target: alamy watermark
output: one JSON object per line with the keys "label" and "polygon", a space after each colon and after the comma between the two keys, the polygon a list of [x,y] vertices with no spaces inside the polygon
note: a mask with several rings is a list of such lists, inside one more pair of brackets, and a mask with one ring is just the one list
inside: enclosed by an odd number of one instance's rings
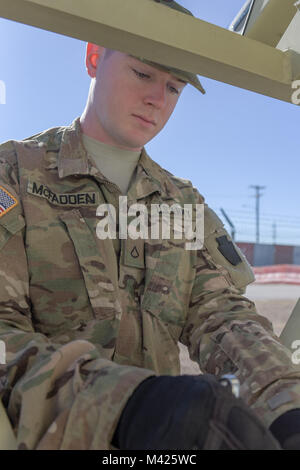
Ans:
{"label": "alamy watermark", "polygon": [[292,88],[296,90],[292,93],[292,95],[291,100],[293,104],[298,105],[300,104],[300,80],[296,80],[292,82]]}
{"label": "alamy watermark", "polygon": [[[170,239],[172,229],[174,239],[184,239],[193,241],[185,243],[185,250],[195,250],[203,248],[204,236],[204,204],[184,204],[183,207],[177,203],[170,206],[167,204],[151,204],[150,211],[151,215],[149,223],[149,211],[147,206],[143,204],[135,203],[128,208],[127,201],[127,196],[119,196],[119,239],[161,239]],[[111,204],[100,204],[97,209],[96,215],[102,218],[97,224],[96,233],[99,239],[117,239],[117,220],[115,207]]]}
{"label": "alamy watermark", "polygon": [[2,340],[0,340],[0,365],[6,364],[6,346],[4,341]]}
{"label": "alamy watermark", "polygon": [[0,81],[0,104],[6,104],[6,89],[5,82],[1,80]]}

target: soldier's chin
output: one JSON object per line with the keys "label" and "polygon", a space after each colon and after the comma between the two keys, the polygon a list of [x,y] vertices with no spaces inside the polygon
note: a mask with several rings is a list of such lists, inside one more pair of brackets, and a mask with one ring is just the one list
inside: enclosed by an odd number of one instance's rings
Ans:
{"label": "soldier's chin", "polygon": [[140,135],[136,135],[136,138],[134,139],[136,144],[135,147],[142,147],[152,140],[159,132],[160,131],[155,132],[151,131],[153,132],[141,132]]}
{"label": "soldier's chin", "polygon": [[139,136],[135,135],[134,137],[128,137],[127,144],[128,142],[128,147],[135,149],[144,147],[148,142],[152,140],[154,136],[144,135]]}

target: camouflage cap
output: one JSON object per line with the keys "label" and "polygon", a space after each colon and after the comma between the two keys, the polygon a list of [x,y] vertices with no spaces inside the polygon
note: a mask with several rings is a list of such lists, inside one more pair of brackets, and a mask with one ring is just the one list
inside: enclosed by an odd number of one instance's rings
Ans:
{"label": "camouflage cap", "polygon": [[[170,67],[147,60],[141,57],[135,57],[139,60],[147,64],[155,67],[161,69],[159,70],[165,71],[175,76],[175,77],[185,81],[189,83],[199,90],[201,93],[205,94],[205,91],[200,82],[196,74],[195,74],[171,67]],[[173,0],[151,0],[161,4],[169,7],[183,13],[193,16],[191,12]]]}

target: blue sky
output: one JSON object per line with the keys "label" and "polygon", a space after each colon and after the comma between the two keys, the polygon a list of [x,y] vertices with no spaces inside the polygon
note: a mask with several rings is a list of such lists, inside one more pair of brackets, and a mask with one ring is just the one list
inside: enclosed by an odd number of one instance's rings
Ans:
{"label": "blue sky", "polygon": [[[276,243],[300,245],[300,208],[299,107],[205,78],[199,78],[207,92],[205,96],[190,86],[186,87],[173,115],[162,132],[146,148],[151,157],[164,167],[176,175],[191,180],[209,204],[225,222],[225,226],[229,228],[220,212],[221,206],[236,226],[236,240],[255,242],[255,206],[254,191],[249,185],[260,185],[266,187],[260,200],[261,219],[260,242],[273,243],[273,224],[276,223]],[[89,87],[89,78],[85,70],[85,42],[6,20],[0,18],[0,80],[6,84],[6,104],[0,104],[0,142],[12,139],[22,139],[53,126],[70,124],[83,111]],[[243,5],[245,0],[180,0],[181,4],[192,11],[195,16],[222,27],[226,28]]]}

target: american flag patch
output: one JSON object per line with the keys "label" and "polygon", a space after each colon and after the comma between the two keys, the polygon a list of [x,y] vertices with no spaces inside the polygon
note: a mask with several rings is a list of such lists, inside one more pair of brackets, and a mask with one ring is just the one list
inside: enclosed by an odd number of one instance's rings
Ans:
{"label": "american flag patch", "polygon": [[11,194],[5,189],[0,185],[0,217],[1,217],[18,204],[18,201],[14,198],[15,197]]}

